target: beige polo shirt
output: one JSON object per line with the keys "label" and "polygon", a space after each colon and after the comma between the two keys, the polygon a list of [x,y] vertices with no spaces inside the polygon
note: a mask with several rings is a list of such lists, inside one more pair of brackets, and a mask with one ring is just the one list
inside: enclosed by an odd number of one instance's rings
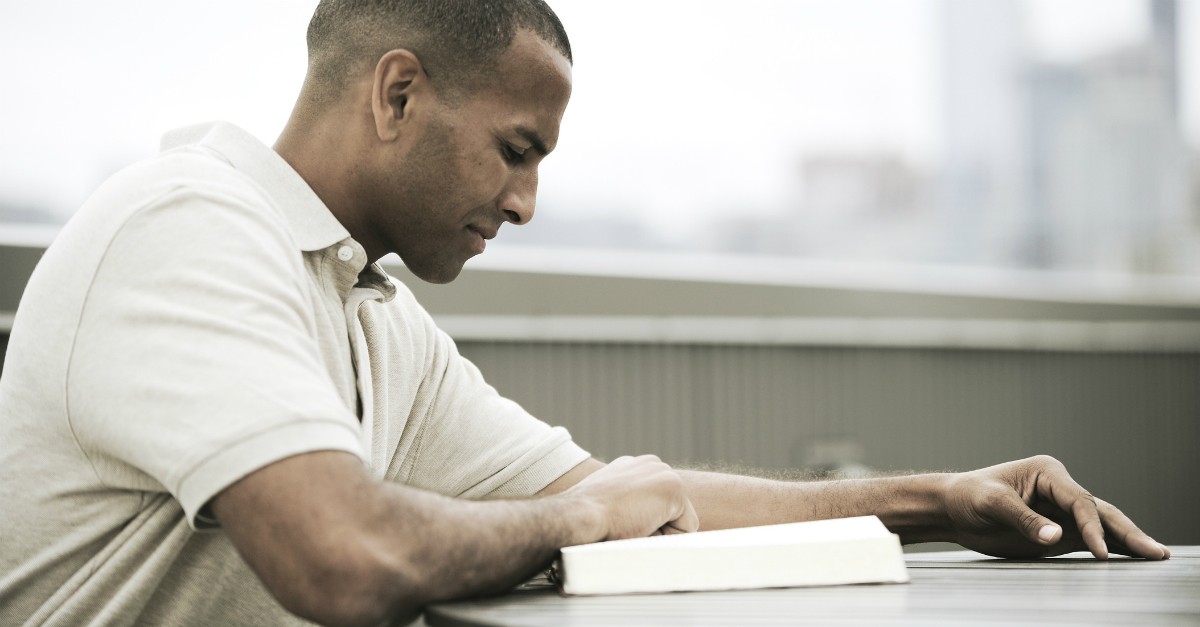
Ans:
{"label": "beige polo shirt", "polygon": [[315,450],[342,450],[360,456],[376,476],[447,494],[468,497],[531,495],[587,457],[563,429],[548,427],[494,391],[403,286],[366,261],[365,253],[294,170],[271,149],[231,124],[186,128],[167,136],[163,154],[126,169],[105,183],[62,231],[38,266],[19,305],[0,382],[0,624],[141,624],[270,625],[300,623],[272,599],[220,531],[201,510],[217,493],[248,473],[286,457]]}

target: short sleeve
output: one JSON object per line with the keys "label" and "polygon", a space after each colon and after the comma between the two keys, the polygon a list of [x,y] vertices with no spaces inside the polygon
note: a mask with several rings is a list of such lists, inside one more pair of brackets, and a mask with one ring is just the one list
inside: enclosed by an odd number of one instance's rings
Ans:
{"label": "short sleeve", "polygon": [[269,202],[242,183],[214,180],[202,186],[168,186],[150,195],[116,227],[92,279],[76,331],[66,387],[69,421],[76,438],[102,482],[115,488],[170,492],[178,499],[193,527],[203,505],[230,484],[259,468],[292,455],[319,450],[342,450],[362,457],[357,419],[341,400],[323,366],[314,330],[301,256]]}

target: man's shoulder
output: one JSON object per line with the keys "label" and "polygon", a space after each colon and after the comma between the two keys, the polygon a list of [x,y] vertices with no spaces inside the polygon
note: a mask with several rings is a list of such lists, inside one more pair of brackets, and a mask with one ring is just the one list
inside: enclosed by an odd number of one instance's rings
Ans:
{"label": "man's shoulder", "polygon": [[99,268],[115,259],[134,259],[145,265],[191,264],[185,251],[198,246],[210,250],[212,255],[234,255],[246,262],[243,267],[269,266],[275,271],[286,269],[299,273],[299,254],[281,212],[264,191],[246,176],[203,147],[190,146],[168,151],[124,168],[105,181],[66,224],[44,254],[39,275],[56,278],[55,283],[68,276],[93,276]]}
{"label": "man's shoulder", "polygon": [[114,235],[135,219],[169,226],[188,222],[188,218],[205,221],[214,226],[227,222],[237,223],[243,228],[254,224],[253,230],[281,231],[284,225],[283,214],[260,184],[234,167],[218,153],[201,145],[188,145],[166,151],[123,168],[100,185],[79,210],[64,231],[70,231],[75,224],[98,237],[107,232]]}
{"label": "man's shoulder", "polygon": [[163,137],[164,151],[155,156],[127,167],[106,181],[80,210],[81,214],[94,214],[110,225],[153,216],[191,217],[232,223],[253,222],[245,227],[251,232],[268,231],[298,250],[317,250],[349,236],[303,178],[274,150],[244,130],[227,123],[208,123],[175,130]]}
{"label": "man's shoulder", "polygon": [[271,204],[269,195],[265,193],[261,185],[245,173],[237,169],[217,152],[205,146],[196,144],[178,147],[130,165],[116,173],[97,190],[94,198],[100,200],[114,196],[131,200],[119,204],[130,205],[139,200],[148,201],[165,196],[201,196],[258,206]]}

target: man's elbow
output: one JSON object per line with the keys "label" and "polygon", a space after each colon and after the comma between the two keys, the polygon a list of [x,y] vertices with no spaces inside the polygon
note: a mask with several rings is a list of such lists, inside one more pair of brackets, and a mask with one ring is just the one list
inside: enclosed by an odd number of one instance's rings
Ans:
{"label": "man's elbow", "polygon": [[428,599],[421,592],[424,586],[408,564],[371,551],[364,551],[354,556],[343,555],[306,566],[301,573],[283,574],[273,585],[268,581],[268,588],[285,609],[302,618],[322,625],[354,627],[362,625],[403,624],[417,618]]}

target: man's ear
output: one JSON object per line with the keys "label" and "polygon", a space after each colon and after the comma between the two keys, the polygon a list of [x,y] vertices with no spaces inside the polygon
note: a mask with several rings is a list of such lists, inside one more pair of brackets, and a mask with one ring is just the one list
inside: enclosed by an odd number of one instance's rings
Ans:
{"label": "man's ear", "polygon": [[427,78],[420,61],[410,50],[396,49],[385,53],[376,65],[371,96],[371,102],[377,134],[382,141],[391,141],[400,136],[402,130],[412,119],[412,98],[414,94],[426,93]]}

